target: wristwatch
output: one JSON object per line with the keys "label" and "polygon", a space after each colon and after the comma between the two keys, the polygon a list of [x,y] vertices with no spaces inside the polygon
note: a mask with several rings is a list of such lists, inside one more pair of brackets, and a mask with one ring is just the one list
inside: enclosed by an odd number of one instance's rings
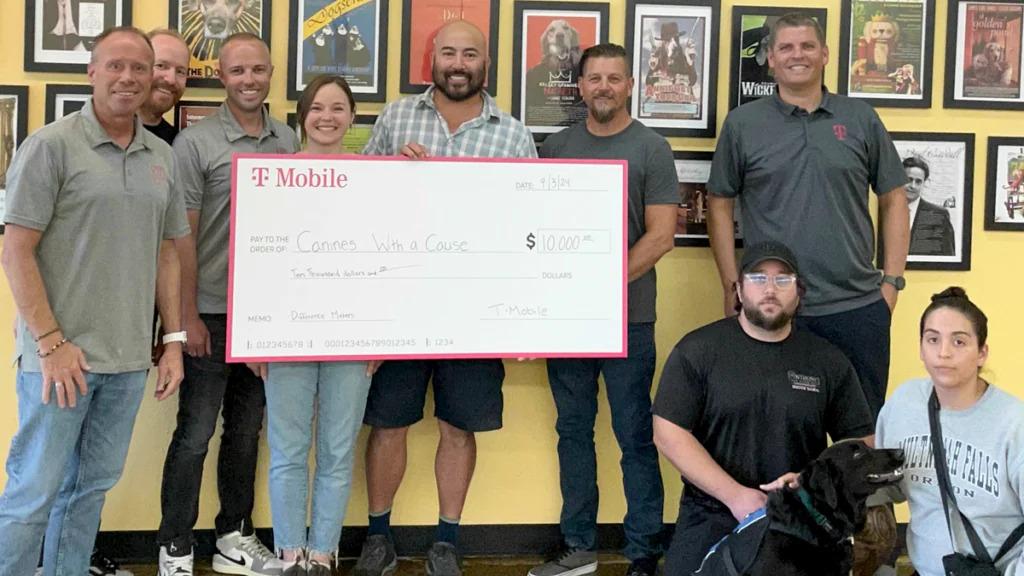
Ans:
{"label": "wristwatch", "polygon": [[901,291],[905,288],[906,282],[905,278],[901,276],[883,275],[882,282],[892,285],[897,291]]}
{"label": "wristwatch", "polygon": [[185,331],[180,331],[178,332],[168,333],[163,335],[162,339],[162,343],[165,345],[174,342],[179,342],[183,343],[183,344],[187,342],[187,335]]}

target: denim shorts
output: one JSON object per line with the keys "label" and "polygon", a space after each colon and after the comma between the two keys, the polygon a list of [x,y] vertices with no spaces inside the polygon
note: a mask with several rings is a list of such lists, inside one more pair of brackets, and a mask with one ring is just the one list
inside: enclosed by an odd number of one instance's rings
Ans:
{"label": "denim shorts", "polygon": [[496,430],[502,428],[504,365],[500,359],[481,360],[433,360],[385,361],[374,375],[370,389],[364,421],[367,425],[384,428],[397,428],[410,426],[422,419],[428,384],[433,377],[435,417],[461,430],[473,432]]}

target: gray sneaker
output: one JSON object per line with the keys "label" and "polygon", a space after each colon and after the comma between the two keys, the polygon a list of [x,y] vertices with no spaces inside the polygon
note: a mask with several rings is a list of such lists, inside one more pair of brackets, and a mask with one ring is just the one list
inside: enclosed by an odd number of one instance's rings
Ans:
{"label": "gray sneaker", "polygon": [[447,542],[435,542],[431,547],[428,552],[426,564],[426,572],[428,576],[462,576],[461,563],[455,546]]}
{"label": "gray sneaker", "polygon": [[372,535],[367,537],[357,562],[353,570],[353,576],[388,576],[396,570],[398,562],[393,542],[385,535]]}
{"label": "gray sneaker", "polygon": [[560,556],[549,562],[529,570],[528,576],[579,576],[596,573],[598,565],[597,552],[576,548],[570,548],[563,552]]}

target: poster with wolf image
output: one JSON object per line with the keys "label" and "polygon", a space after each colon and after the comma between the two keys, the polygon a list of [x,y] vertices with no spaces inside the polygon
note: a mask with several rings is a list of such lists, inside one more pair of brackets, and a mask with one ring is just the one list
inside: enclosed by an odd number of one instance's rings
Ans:
{"label": "poster with wolf image", "polygon": [[383,102],[385,97],[386,60],[383,48],[387,41],[388,0],[292,0],[290,14],[289,65],[288,97],[293,100],[297,99],[307,84],[315,77],[325,74],[336,74],[345,78],[358,101]]}
{"label": "poster with wolf image", "polygon": [[731,49],[730,109],[775,93],[777,86],[768,62],[769,35],[771,28],[779,17],[788,13],[799,12],[814,18],[823,29],[827,29],[827,9],[817,9],[788,7],[734,6]]}
{"label": "poster with wolf image", "polygon": [[1024,15],[1024,4],[990,4],[970,3],[963,6],[964,16],[964,39],[962,50],[963,96],[968,97],[1019,100],[1021,95],[1022,19]]}
{"label": "poster with wolf image", "polygon": [[676,0],[648,4],[630,0],[627,5],[627,48],[634,62],[634,82],[631,115],[665,136],[714,136],[715,88],[717,84],[718,1]]}
{"label": "poster with wolf image", "polygon": [[596,44],[607,41],[608,29],[608,4],[529,2],[516,1],[515,6],[513,61],[513,115],[519,119],[539,138],[585,119],[587,114],[578,86],[578,65],[583,51]]}
{"label": "poster with wolf image", "polygon": [[169,25],[181,33],[190,51],[187,85],[203,87],[221,87],[217,74],[221,47],[225,39],[234,33],[245,32],[254,34],[270,44],[270,20],[271,0],[169,0]]}
{"label": "poster with wolf image", "polygon": [[924,107],[930,106],[930,61],[934,2],[929,0],[853,0],[843,4],[842,20],[841,61],[839,92],[857,98],[870,100],[877,105],[909,106]]}

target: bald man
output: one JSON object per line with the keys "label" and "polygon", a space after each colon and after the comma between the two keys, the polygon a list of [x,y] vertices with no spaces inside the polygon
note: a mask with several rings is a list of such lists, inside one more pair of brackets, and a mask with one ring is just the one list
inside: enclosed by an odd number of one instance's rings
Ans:
{"label": "bald man", "polygon": [[[409,426],[422,419],[425,395],[432,379],[440,437],[434,466],[440,506],[435,542],[428,551],[427,574],[442,576],[461,575],[460,561],[456,546],[458,526],[475,466],[476,454],[475,433],[499,429],[502,424],[504,366],[499,358],[468,361],[405,361],[385,362],[373,378],[364,422],[372,427],[366,452],[369,511],[369,534],[353,573],[357,576],[378,576],[392,573],[398,564],[390,529],[390,516],[393,499],[402,481],[406,464],[406,439]],[[377,120],[364,153],[372,155],[402,155],[414,159],[443,156],[535,158],[537,153],[531,133],[519,122],[503,111],[483,88],[489,64],[485,37],[477,27],[462,20],[446,24],[437,34],[431,58],[433,83],[425,92],[387,105]]]}
{"label": "bald man", "polygon": [[[171,240],[188,234],[182,198],[175,185],[171,148],[144,129],[136,114],[150,90],[154,57],[150,42],[138,28],[111,28],[98,36],[87,69],[94,93],[82,109],[36,131],[21,146],[8,173],[6,227],[2,261],[18,311],[17,338],[17,388],[19,423],[7,460],[8,481],[0,499],[0,576],[32,575],[45,534],[43,573],[47,576],[82,576],[87,574],[105,495],[121,476],[137,411],[143,398],[150,362],[150,341],[154,301],[168,332],[180,334],[179,263]],[[182,377],[181,341],[169,342],[157,368],[157,398],[163,400],[175,392]]]}
{"label": "bald man", "polygon": [[162,521],[158,532],[159,554],[159,576],[191,576],[193,572],[193,528],[197,519],[204,461],[220,412],[223,416],[223,430],[218,461],[218,491],[221,507],[215,521],[217,540],[212,566],[216,572],[257,576],[279,576],[283,565],[256,537],[252,526],[253,493],[259,438],[265,404],[263,382],[242,364],[225,364],[227,276],[232,153],[261,153],[292,154],[300,147],[293,130],[268,116],[263,104],[269,90],[273,69],[267,45],[258,37],[244,32],[226,38],[221,50],[218,75],[226,90],[226,100],[218,111],[178,134],[173,147],[192,237],[179,252],[182,266],[182,317],[188,336],[184,366],[185,372],[175,431],[166,456],[161,493]]}

